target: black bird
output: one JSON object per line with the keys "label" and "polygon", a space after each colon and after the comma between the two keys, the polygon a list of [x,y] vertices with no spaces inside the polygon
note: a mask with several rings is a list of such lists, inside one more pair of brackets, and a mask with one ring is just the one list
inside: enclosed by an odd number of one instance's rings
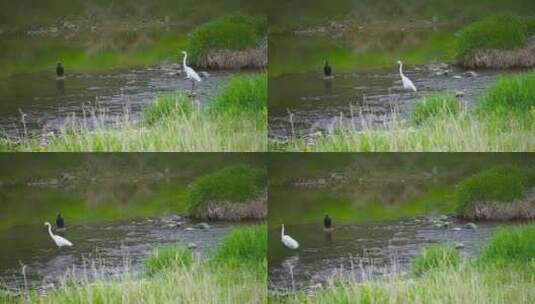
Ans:
{"label": "black bird", "polygon": [[325,214],[324,221],[324,230],[332,230],[332,221],[328,214]]}
{"label": "black bird", "polygon": [[329,61],[325,61],[325,64],[323,69],[324,75],[324,77],[332,77],[332,69],[328,62]]}
{"label": "black bird", "polygon": [[64,228],[64,220],[61,214],[62,213],[58,213],[56,220],[56,222],[57,228],[62,229]]}
{"label": "black bird", "polygon": [[64,69],[61,62],[58,62],[56,66],[56,76],[59,78],[63,78],[64,76]]}

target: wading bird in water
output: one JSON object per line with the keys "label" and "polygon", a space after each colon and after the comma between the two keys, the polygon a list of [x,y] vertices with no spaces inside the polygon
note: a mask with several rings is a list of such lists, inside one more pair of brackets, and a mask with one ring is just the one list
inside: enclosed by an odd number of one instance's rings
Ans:
{"label": "wading bird in water", "polygon": [[324,219],[324,231],[330,232],[333,231],[334,228],[332,226],[332,221],[328,214],[325,214]]}
{"label": "wading bird in water", "polygon": [[284,245],[290,249],[294,250],[298,249],[299,245],[297,241],[288,235],[285,235],[284,224],[282,224],[281,236],[281,240]]}
{"label": "wading bird in water", "polygon": [[328,61],[326,59],[323,70],[324,75],[324,79],[332,79],[335,77],[332,74],[332,70],[331,66],[330,66]]}
{"label": "wading bird in water", "polygon": [[200,82],[202,81],[200,77],[195,70],[194,71],[191,67],[187,66],[187,53],[186,51],[182,51],[183,56],[184,54],[183,61],[183,69],[186,74],[186,79],[190,79],[192,82],[192,87],[191,92],[193,92],[195,86],[195,82]]}
{"label": "wading bird in water", "polygon": [[62,229],[62,230],[66,229],[64,227],[64,219],[61,214],[61,212],[59,212],[56,218],[56,226],[58,230]]}
{"label": "wading bird in water", "polygon": [[402,62],[399,59],[397,62],[399,66],[399,72],[401,77],[403,88],[403,89],[411,91],[417,92],[417,90],[415,86],[411,80],[403,74],[402,68],[403,66]]}
{"label": "wading bird in water", "polygon": [[61,62],[57,62],[56,69],[56,75],[57,79],[63,79],[65,78],[64,73],[64,69]]}
{"label": "wading bird in water", "polygon": [[50,236],[58,247],[68,246],[72,246],[73,244],[69,241],[61,236],[55,235],[52,232],[51,225],[49,222],[45,222],[44,225],[47,226],[48,226],[48,231]]}

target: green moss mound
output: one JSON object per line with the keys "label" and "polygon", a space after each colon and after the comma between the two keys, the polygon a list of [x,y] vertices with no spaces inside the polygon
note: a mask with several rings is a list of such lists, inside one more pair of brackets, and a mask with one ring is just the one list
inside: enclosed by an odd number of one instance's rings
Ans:
{"label": "green moss mound", "polygon": [[507,203],[523,197],[527,190],[535,185],[535,169],[530,167],[503,166],[493,168],[467,178],[460,183],[457,191],[458,207],[458,212],[462,214],[470,208],[474,202],[482,202],[486,201],[493,202],[502,202]]}
{"label": "green moss mound", "polygon": [[157,274],[175,267],[187,267],[191,265],[193,261],[193,257],[192,252],[188,249],[179,244],[175,244],[173,245],[165,245],[160,247],[153,252],[152,255],[147,258],[144,263],[144,273],[148,276],[153,276]]}
{"label": "green moss mound", "polygon": [[495,265],[499,267],[519,265],[520,267],[524,267],[528,263],[535,265],[535,224],[525,225],[525,226],[502,228],[496,232],[482,251],[478,261],[483,265]]}
{"label": "green moss mound", "polygon": [[415,107],[415,108],[411,114],[411,119],[414,124],[418,125],[422,124],[430,119],[445,115],[456,115],[460,112],[461,108],[457,99],[453,93],[438,93],[425,97],[424,102]]}
{"label": "green moss mound", "polygon": [[267,34],[267,20],[262,18],[253,17],[235,14],[228,15],[212,20],[201,25],[191,32],[189,43],[189,52],[194,60],[199,56],[211,50],[217,49],[242,50],[256,45],[259,40]]}
{"label": "green moss mound", "polygon": [[496,83],[489,88],[477,108],[478,113],[485,115],[492,115],[505,116],[511,114],[519,118],[530,118],[530,113],[535,107],[535,73],[524,73],[522,74],[501,76],[497,79]]}
{"label": "green moss mound", "polygon": [[185,94],[181,93],[170,93],[164,94],[158,96],[156,102],[144,109],[143,114],[143,119],[147,124],[151,125],[157,122],[173,116],[177,114],[183,114],[187,115],[192,112],[193,107],[191,101]]}
{"label": "green moss mound", "polygon": [[203,203],[214,201],[222,201],[239,203],[256,197],[264,190],[267,185],[267,175],[266,170],[247,166],[234,166],[222,169],[218,171],[199,178],[191,185],[187,200],[191,212],[195,213],[196,209],[202,206]]}
{"label": "green moss mound", "polygon": [[512,49],[524,46],[527,41],[527,35],[526,24],[524,20],[517,16],[509,14],[502,14],[488,17],[479,21],[470,24],[461,31],[457,41],[457,54],[460,59],[466,56],[477,50],[488,49]]}
{"label": "green moss mound", "polygon": [[461,259],[459,251],[449,244],[444,244],[440,245],[436,245],[425,249],[413,260],[411,269],[413,274],[417,276],[421,276],[427,273],[441,268],[452,267],[456,267],[460,265]]}

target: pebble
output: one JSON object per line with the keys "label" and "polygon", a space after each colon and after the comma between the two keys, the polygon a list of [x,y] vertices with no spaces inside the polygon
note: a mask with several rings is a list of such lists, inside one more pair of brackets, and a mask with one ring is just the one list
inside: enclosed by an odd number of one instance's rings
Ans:
{"label": "pebble", "polygon": [[466,71],[464,74],[465,77],[476,77],[479,75],[475,72],[470,70],[471,71]]}
{"label": "pebble", "polygon": [[459,242],[457,243],[455,243],[455,248],[458,249],[462,249],[464,248],[464,244]]}
{"label": "pebble", "polygon": [[198,223],[195,227],[199,229],[209,229],[211,228],[210,225],[206,224],[208,223],[200,222],[202,223]]}
{"label": "pebble", "polygon": [[185,231],[195,231],[196,229],[192,227],[189,227],[185,228]]}
{"label": "pebble", "polygon": [[456,90],[455,95],[457,98],[461,98],[465,96],[465,92],[461,91],[457,91]]}
{"label": "pebble", "polygon": [[187,246],[188,249],[195,249],[199,246],[197,244],[193,243],[188,243]]}
{"label": "pebble", "polygon": [[467,223],[465,226],[467,227],[465,228],[473,229],[474,229],[474,230],[478,228],[476,224],[471,222]]}
{"label": "pebble", "polygon": [[456,227],[452,228],[452,231],[459,231],[463,230],[459,227]]}
{"label": "pebble", "polygon": [[459,75],[454,75],[453,78],[456,79],[462,79],[463,77]]}

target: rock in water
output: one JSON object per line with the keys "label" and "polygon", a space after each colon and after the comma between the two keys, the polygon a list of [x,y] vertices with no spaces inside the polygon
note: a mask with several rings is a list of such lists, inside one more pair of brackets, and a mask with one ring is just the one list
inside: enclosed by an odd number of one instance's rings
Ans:
{"label": "rock in water", "polygon": [[474,230],[478,228],[476,224],[471,222],[468,223],[464,226],[469,229],[474,229]]}

